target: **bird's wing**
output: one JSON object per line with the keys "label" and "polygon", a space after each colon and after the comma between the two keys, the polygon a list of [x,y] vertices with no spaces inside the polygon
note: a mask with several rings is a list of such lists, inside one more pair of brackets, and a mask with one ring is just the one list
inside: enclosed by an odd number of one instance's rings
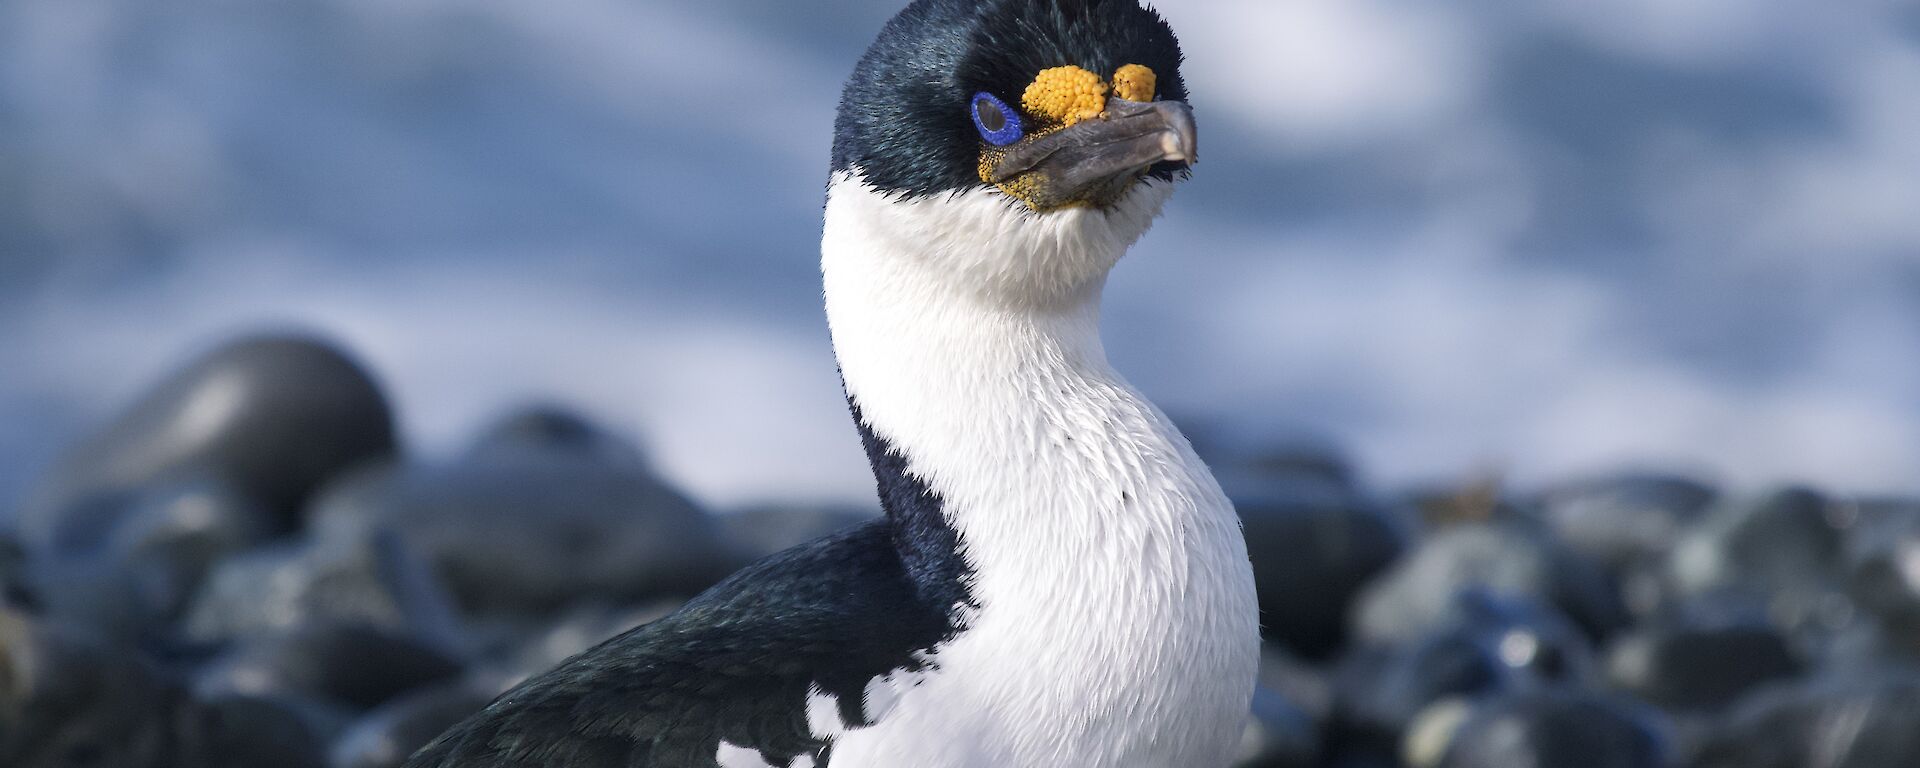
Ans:
{"label": "bird's wing", "polygon": [[756,750],[772,765],[786,765],[798,755],[820,756],[829,743],[811,730],[807,714],[809,693],[834,695],[844,725],[871,725],[860,710],[867,681],[898,669],[917,669],[925,652],[953,633],[949,610],[920,601],[900,562],[887,521],[877,520],[769,557],[739,572],[668,617],[616,637],[511,690],[413,756],[406,765],[417,768],[715,768],[721,743]]}

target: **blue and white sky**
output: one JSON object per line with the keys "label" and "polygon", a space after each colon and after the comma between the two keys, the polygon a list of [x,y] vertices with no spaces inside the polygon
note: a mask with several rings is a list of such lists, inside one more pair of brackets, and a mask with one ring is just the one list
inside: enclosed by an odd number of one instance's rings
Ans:
{"label": "blue and white sky", "polygon": [[[1920,5],[1892,0],[1614,0],[1610,1],[1166,0],[1158,4],[1184,39],[1206,162],[1110,284],[1106,326],[1115,363],[1171,412],[1240,429],[1319,432],[1347,447],[1370,479],[1388,486],[1498,470],[1519,486],[1623,466],[1675,467],[1741,488],[1803,480],[1854,493],[1920,490]],[[412,451],[443,456],[500,410],[526,400],[560,400],[642,438],[665,472],[716,505],[777,498],[862,500],[871,486],[842,406],[819,302],[816,249],[830,129],[840,81],[899,0],[807,4],[764,0],[174,0],[0,0],[0,443],[0,499],[16,498],[61,448],[195,352],[252,329],[299,328],[335,337],[374,369],[397,402]]]}

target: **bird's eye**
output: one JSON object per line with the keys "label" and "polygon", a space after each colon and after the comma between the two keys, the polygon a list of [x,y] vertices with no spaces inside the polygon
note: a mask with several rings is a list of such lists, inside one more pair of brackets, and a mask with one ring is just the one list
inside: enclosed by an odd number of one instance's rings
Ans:
{"label": "bird's eye", "polygon": [[993,146],[1005,146],[1018,141],[1023,137],[1023,127],[1018,114],[1003,101],[988,92],[975,95],[971,105],[972,118],[982,137]]}

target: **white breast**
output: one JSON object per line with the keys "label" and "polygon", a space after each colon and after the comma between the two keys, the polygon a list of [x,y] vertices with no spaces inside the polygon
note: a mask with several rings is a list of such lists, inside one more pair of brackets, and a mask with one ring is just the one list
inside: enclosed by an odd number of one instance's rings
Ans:
{"label": "white breast", "polygon": [[1169,188],[1143,184],[1114,212],[1078,210],[1037,218],[988,191],[906,202],[873,192],[853,174],[842,174],[831,186],[822,256],[829,318],[847,387],[878,434],[906,453],[910,468],[941,496],[976,576],[971,590],[978,604],[961,635],[932,654],[937,670],[884,690],[886,713],[875,726],[836,733],[831,764],[837,768],[970,768],[1032,766],[1215,768],[1226,764],[1241,733],[1258,663],[1257,610],[1245,546],[1229,501],[1169,421],[1109,368],[1097,334],[1099,290],[1106,272],[1156,216]]}

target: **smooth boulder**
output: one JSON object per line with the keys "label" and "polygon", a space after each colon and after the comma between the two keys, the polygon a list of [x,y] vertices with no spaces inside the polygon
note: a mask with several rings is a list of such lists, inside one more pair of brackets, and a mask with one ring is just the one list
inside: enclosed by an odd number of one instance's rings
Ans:
{"label": "smooth boulder", "polygon": [[241,340],[222,346],[161,381],[117,416],[63,455],[44,477],[17,516],[16,524],[26,545],[38,549],[89,525],[84,519],[112,501],[176,475],[212,473],[274,514],[274,529],[288,532],[299,526],[299,508],[320,485],[351,466],[392,454],[395,446],[393,419],[388,403],[374,381],[359,365],[325,342],[303,337],[269,336]]}
{"label": "smooth boulder", "polygon": [[602,461],[562,450],[483,451],[456,463],[392,465],[366,470],[330,489],[314,506],[314,524],[319,527],[376,528],[390,531],[426,560],[467,617],[479,620],[521,616],[550,616],[582,597],[625,603],[697,594],[736,568],[741,560],[727,544],[717,521],[642,466]]}

